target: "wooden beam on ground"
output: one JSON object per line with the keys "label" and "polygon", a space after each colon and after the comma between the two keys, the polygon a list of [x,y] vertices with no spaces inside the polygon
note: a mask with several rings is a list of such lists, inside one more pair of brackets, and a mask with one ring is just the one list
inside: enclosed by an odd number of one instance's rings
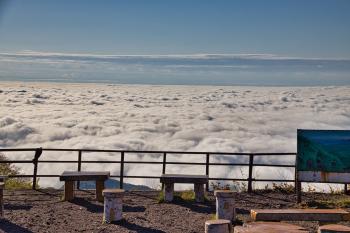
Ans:
{"label": "wooden beam on ground", "polygon": [[344,210],[338,209],[251,209],[251,218],[255,221],[312,221],[331,222],[335,222],[346,221],[350,219],[350,213]]}

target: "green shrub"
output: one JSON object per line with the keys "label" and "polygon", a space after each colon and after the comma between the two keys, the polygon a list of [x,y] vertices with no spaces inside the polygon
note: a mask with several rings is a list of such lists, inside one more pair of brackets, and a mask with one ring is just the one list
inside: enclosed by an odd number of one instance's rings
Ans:
{"label": "green shrub", "polygon": [[349,208],[350,206],[350,199],[349,197],[345,197],[339,196],[338,198],[330,200],[313,200],[305,202],[303,206],[306,208],[312,208],[325,209],[344,208]]}
{"label": "green shrub", "polygon": [[[8,189],[28,189],[32,187],[32,182],[27,178],[10,178],[5,181],[5,188]],[[0,166],[0,175],[4,175],[8,176],[15,175],[19,175],[20,173],[19,168],[10,163],[1,163]],[[0,161],[5,161],[7,160],[4,154],[0,153]]]}
{"label": "green shrub", "polygon": [[[187,202],[191,202],[195,201],[195,192],[192,190],[186,190],[184,191],[174,192],[174,200]],[[158,196],[158,203],[162,203],[165,202],[165,198],[164,193],[165,192],[161,191]],[[206,201],[209,199],[205,196],[204,199]]]}
{"label": "green shrub", "polygon": [[287,194],[294,193],[295,189],[294,185],[289,183],[272,183],[272,187],[273,191],[275,191]]}

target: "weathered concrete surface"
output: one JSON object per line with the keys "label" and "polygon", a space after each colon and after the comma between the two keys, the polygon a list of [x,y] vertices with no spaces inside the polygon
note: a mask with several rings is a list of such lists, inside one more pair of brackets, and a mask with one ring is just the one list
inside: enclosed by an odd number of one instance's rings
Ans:
{"label": "weathered concrete surface", "polygon": [[216,218],[219,219],[224,219],[229,220],[231,221],[235,219],[235,215],[234,196],[234,192],[229,190],[216,190],[215,192],[214,190],[214,195],[216,198]]}
{"label": "weathered concrete surface", "polygon": [[120,189],[105,189],[103,190],[104,202],[104,207],[103,222],[105,223],[109,223],[122,220],[122,210],[123,204],[122,199],[124,195],[124,190]]}
{"label": "weathered concrete surface", "polygon": [[305,233],[310,232],[305,229],[299,226],[294,225],[285,223],[275,222],[253,222],[248,224],[244,224],[244,226],[238,226],[234,227],[234,232],[237,233],[282,233],[280,232],[287,233]]}
{"label": "weathered concrete surface", "polygon": [[318,232],[319,233],[350,233],[350,227],[342,225],[334,224],[330,224],[328,225],[324,225],[319,227]]}
{"label": "weathered concrete surface", "polygon": [[232,229],[231,222],[227,220],[223,220],[222,219],[218,220],[207,220],[205,223],[205,233],[229,233],[233,232]]}
{"label": "weathered concrete surface", "polygon": [[312,221],[335,222],[344,221],[348,220],[350,215],[347,211],[339,209],[281,209],[251,209],[251,218],[256,221]]}
{"label": "weathered concrete surface", "polygon": [[96,180],[100,180],[104,181],[108,179],[110,175],[110,172],[106,172],[90,171],[79,171],[81,172],[75,171],[64,171],[60,176],[60,181],[85,181]]}
{"label": "weathered concrete surface", "polygon": [[200,184],[196,183],[194,185],[195,198],[196,202],[204,202],[204,184]]}
{"label": "weathered concrete surface", "polygon": [[243,226],[237,226],[234,228],[234,232],[243,233],[269,232],[270,233],[282,233],[280,232],[287,233],[302,233],[309,232],[303,228],[302,227],[290,224],[277,222],[251,222],[253,223],[246,224]]}
{"label": "weathered concrete surface", "polygon": [[173,201],[174,195],[174,183],[165,183],[164,188],[164,199],[166,202],[170,202]]}

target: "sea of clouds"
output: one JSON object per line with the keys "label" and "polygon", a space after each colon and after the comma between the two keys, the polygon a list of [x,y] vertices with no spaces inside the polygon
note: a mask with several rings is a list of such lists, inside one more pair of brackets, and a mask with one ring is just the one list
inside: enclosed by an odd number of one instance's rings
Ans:
{"label": "sea of clouds", "polygon": [[[201,151],[218,152],[296,152],[296,133],[298,128],[307,129],[350,129],[350,86],[326,87],[249,87],[227,86],[223,87],[197,86],[175,86],[84,84],[0,82],[0,148],[31,148],[35,147],[54,148],[149,150]],[[211,177],[225,177],[240,178],[248,176],[246,167],[231,167],[217,166],[210,168]],[[127,175],[161,175],[161,165],[127,164],[125,170]],[[256,178],[293,178],[293,170],[261,167],[253,170]],[[60,174],[63,170],[76,169],[76,164],[48,164],[39,165],[39,174]],[[204,174],[205,170],[204,166],[182,166],[168,165],[167,173],[181,172],[195,174]],[[83,164],[83,170],[107,170],[114,174],[119,174],[119,164]],[[77,159],[77,153],[61,152],[44,152],[41,159]],[[119,160],[119,154],[107,153],[83,154],[85,160]],[[169,155],[168,161],[186,161],[205,162],[205,156],[197,155]],[[261,157],[261,160],[277,163],[294,164],[294,156]],[[134,154],[126,154],[126,160],[162,161],[162,157],[155,155],[146,156]],[[236,161],[247,162],[246,158],[226,156],[214,156],[210,161],[230,162]],[[130,179],[125,181],[155,187],[159,185],[159,180]],[[33,159],[33,153],[8,153],[10,159]],[[40,185],[57,187],[61,185],[58,179],[41,178]],[[24,173],[32,174],[33,165],[20,165]]]}

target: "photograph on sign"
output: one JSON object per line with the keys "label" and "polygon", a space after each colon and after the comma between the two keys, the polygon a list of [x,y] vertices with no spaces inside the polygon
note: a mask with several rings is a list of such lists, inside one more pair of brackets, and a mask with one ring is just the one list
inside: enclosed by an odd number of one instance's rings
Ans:
{"label": "photograph on sign", "polygon": [[303,130],[299,129],[297,133],[297,147],[298,151],[297,162],[298,180],[308,182],[330,182],[339,183],[350,182],[350,130]]}

